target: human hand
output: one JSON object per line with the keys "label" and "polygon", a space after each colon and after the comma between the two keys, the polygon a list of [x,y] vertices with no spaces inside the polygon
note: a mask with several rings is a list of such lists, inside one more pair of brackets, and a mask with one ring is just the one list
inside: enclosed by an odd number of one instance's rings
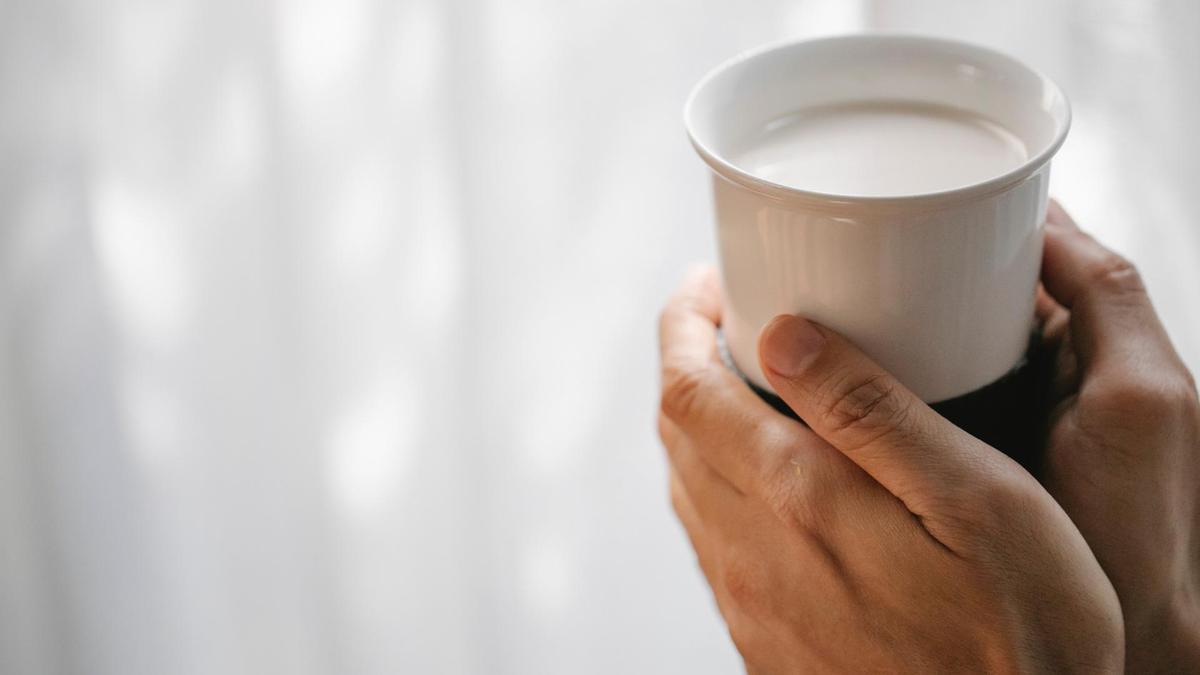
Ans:
{"label": "human hand", "polygon": [[1127,670],[1134,673],[1200,671],[1200,405],[1193,379],[1172,347],[1134,267],[1081,231],[1056,203],[1049,208],[1042,277],[1044,288],[1037,302],[1047,348],[1054,357],[1050,381],[1051,411],[1041,480],[1075,522],[1113,584],[1121,602],[1125,624]]}
{"label": "human hand", "polygon": [[760,348],[763,370],[776,391],[812,428],[773,411],[718,359],[716,337],[721,311],[716,279],[711,271],[688,281],[663,311],[660,330],[663,384],[659,429],[671,463],[671,496],[734,641],[751,671],[770,673],[847,671],[970,672],[1111,672],[1121,669],[1123,654],[1121,611],[1112,587],[1077,529],[1050,495],[1014,461],[948,423],[837,334],[794,317],[779,317],[764,330]]}

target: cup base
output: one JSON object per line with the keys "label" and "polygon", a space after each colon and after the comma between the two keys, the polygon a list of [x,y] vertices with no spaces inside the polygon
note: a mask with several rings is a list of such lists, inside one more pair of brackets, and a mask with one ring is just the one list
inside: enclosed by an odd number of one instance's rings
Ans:
{"label": "cup base", "polygon": [[[1035,472],[1042,456],[1041,445],[1044,417],[1037,363],[1041,357],[1038,336],[1033,335],[1025,358],[1011,371],[992,383],[961,396],[929,404],[932,409],[956,425],[987,444],[1000,450],[1031,472]],[[729,357],[722,334],[719,342],[721,356],[727,366],[734,370],[758,396],[779,412],[796,420],[803,421],[780,397],[757,386],[743,375]]]}

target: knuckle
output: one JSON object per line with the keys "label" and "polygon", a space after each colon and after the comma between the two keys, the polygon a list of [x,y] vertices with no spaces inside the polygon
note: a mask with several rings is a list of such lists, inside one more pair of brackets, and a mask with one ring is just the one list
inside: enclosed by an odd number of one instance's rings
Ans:
{"label": "knuckle", "polygon": [[840,494],[834,487],[844,487],[845,483],[828,476],[814,475],[819,472],[809,462],[797,461],[790,456],[782,463],[768,483],[763,497],[774,516],[786,525],[806,531],[814,532],[822,529],[822,513],[831,508]]}
{"label": "knuckle", "polygon": [[908,414],[907,406],[896,391],[896,385],[887,377],[879,374],[857,379],[844,379],[838,382],[825,397],[821,410],[829,426],[839,431],[851,431],[870,434],[882,434],[894,427]]}
{"label": "knuckle", "polygon": [[1100,381],[1080,394],[1089,398],[1089,404],[1095,403],[1100,409],[1156,417],[1161,414],[1188,411],[1195,403],[1195,390],[1188,377],[1178,376],[1161,376],[1139,373],[1140,374]]}
{"label": "knuckle", "polygon": [[1164,388],[1163,397],[1165,405],[1169,410],[1181,413],[1189,413],[1197,407],[1197,393],[1194,380],[1190,373],[1184,371],[1177,377],[1171,378]]}
{"label": "knuckle", "polygon": [[1089,277],[1093,286],[1106,291],[1111,294],[1123,295],[1128,294],[1141,294],[1146,291],[1140,273],[1132,262],[1116,253],[1108,252],[1099,261],[1094,264],[1089,272]]}
{"label": "knuckle", "polygon": [[765,589],[761,575],[754,564],[741,561],[730,561],[721,572],[721,585],[730,601],[740,610],[749,614],[754,614],[756,610],[761,608],[765,600]]}
{"label": "knuckle", "polygon": [[1190,374],[1185,371],[1178,377],[1172,378],[1169,383],[1165,386],[1163,394],[1163,405],[1164,411],[1171,415],[1173,420],[1193,420],[1200,409],[1194,380]]}
{"label": "knuckle", "polygon": [[806,491],[803,486],[804,481],[796,477],[781,475],[769,483],[763,497],[768,507],[775,517],[786,523],[794,523],[800,525],[807,525],[808,518],[804,507]]}
{"label": "knuckle", "polygon": [[1155,408],[1158,404],[1159,391],[1155,385],[1140,377],[1126,377],[1108,382],[1095,390],[1097,396],[1102,398],[1107,407],[1118,409],[1138,412]]}
{"label": "knuckle", "polygon": [[680,423],[694,416],[700,393],[703,389],[707,378],[707,371],[703,369],[668,369],[664,375],[660,405],[661,413],[669,420],[676,423]]}
{"label": "knuckle", "polygon": [[1200,412],[1200,392],[1198,392],[1197,385],[1195,378],[1190,371],[1184,370],[1184,383],[1183,390],[1184,404],[1188,411],[1193,414]]}
{"label": "knuckle", "polygon": [[973,507],[977,514],[989,518],[997,525],[1003,527],[1010,523],[1014,514],[1021,513],[1029,497],[1029,491],[1027,487],[1013,480],[995,479],[986,482],[971,491]]}
{"label": "knuckle", "polygon": [[[1024,533],[1031,528],[1029,521],[1031,513],[1040,512],[1035,505],[1036,495],[1029,487],[1016,480],[995,476],[974,486],[971,490],[959,492],[953,504],[946,504],[942,513],[947,514],[945,523],[953,528],[956,544],[970,552],[993,551],[999,533]],[[1008,541],[1008,537],[1002,537],[999,541]]]}

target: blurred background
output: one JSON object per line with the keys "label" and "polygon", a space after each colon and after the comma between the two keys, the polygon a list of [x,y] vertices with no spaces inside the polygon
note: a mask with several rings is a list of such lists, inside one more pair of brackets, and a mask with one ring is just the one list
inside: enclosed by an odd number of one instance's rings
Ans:
{"label": "blurred background", "polygon": [[1086,227],[1139,263],[1176,344],[1195,371],[1200,364],[1200,136],[1194,129],[1200,102],[1200,3],[1105,0],[938,1],[328,0],[0,0],[0,673],[730,673],[740,668],[666,497],[664,461],[654,432],[657,392],[655,314],[690,262],[714,258],[706,170],[685,142],[680,109],[690,85],[719,61],[764,41],[864,30],[914,31],[971,40],[1016,54],[1060,81],[1074,102],[1075,126],[1054,167],[1053,191]]}

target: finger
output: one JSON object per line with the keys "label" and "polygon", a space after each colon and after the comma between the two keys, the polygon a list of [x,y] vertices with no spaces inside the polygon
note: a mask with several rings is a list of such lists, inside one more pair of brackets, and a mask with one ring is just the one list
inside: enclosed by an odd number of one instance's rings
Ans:
{"label": "finger", "polygon": [[1069,396],[1079,391],[1081,382],[1078,358],[1072,344],[1071,335],[1065,330],[1056,350],[1053,354],[1055,359],[1054,366],[1049,383],[1049,393],[1052,401],[1063,401]]}
{"label": "finger", "polygon": [[979,471],[1002,471],[1006,458],[941,417],[878,365],[837,333],[796,316],[779,316],[762,331],[759,348],[762,369],[773,388],[814,431],[858,465],[914,513],[929,516],[949,486],[978,484]]}
{"label": "finger", "polygon": [[672,471],[670,475],[669,489],[672,507],[684,529],[697,558],[698,564],[711,587],[716,579],[714,575],[715,569],[715,561],[713,557],[712,542],[707,538],[703,521],[699,515],[681,479]]}
{"label": "finger", "polygon": [[1037,320],[1039,324],[1044,324],[1054,313],[1060,306],[1046,292],[1044,288],[1039,284],[1036,291],[1035,314]]}
{"label": "finger", "polygon": [[804,451],[822,443],[800,424],[779,414],[749,389],[743,381],[720,361],[716,344],[716,331],[720,314],[720,302],[715,273],[709,269],[692,276],[668,303],[662,314],[660,328],[663,374],[661,412],[683,434],[696,441],[695,451],[705,463],[742,493],[773,497],[777,478],[787,464],[820,461],[818,453]]}
{"label": "finger", "polygon": [[672,472],[670,487],[672,506],[682,524],[695,553],[697,563],[707,582],[719,611],[732,631],[734,626],[746,619],[738,609],[737,604],[731,601],[723,581],[721,562],[721,554],[729,552],[722,550],[721,545],[713,541],[686,488],[678,477]]}
{"label": "finger", "polygon": [[1049,295],[1041,283],[1037,286],[1036,313],[1041,335],[1040,348],[1053,360],[1048,379],[1044,382],[1053,401],[1060,401],[1078,389],[1078,368],[1068,329],[1070,313]]}
{"label": "finger", "polygon": [[1036,292],[1035,313],[1038,323],[1043,326],[1061,316],[1065,316],[1066,310],[1046,291],[1044,286],[1039,283]]}
{"label": "finger", "polygon": [[1108,249],[1077,227],[1060,207],[1053,203],[1048,213],[1042,271],[1042,282],[1051,297],[1070,312],[1071,336],[1082,368],[1086,371],[1111,367],[1124,370],[1131,363],[1170,363],[1173,368],[1180,362],[1148,297],[1139,274],[1129,261]]}
{"label": "finger", "polygon": [[1069,324],[1069,312],[1055,301],[1048,293],[1043,286],[1039,283],[1036,296],[1035,313],[1041,337],[1041,345],[1043,349],[1054,350],[1060,346],[1066,336],[1067,328]]}
{"label": "finger", "polygon": [[1056,199],[1050,199],[1047,207],[1046,222],[1052,224],[1078,229],[1077,224]]}
{"label": "finger", "polygon": [[719,527],[727,528],[743,507],[741,503],[744,497],[731,483],[711,468],[699,455],[692,440],[682,433],[676,425],[660,413],[659,420],[659,432],[664,444],[672,471],[673,480],[681,482],[691,497],[697,512],[702,519]]}
{"label": "finger", "polygon": [[690,272],[681,286],[668,301],[661,314],[659,326],[660,348],[664,383],[674,375],[705,368],[719,361],[716,343],[716,334],[721,318],[721,306],[719,284],[715,269],[710,266],[696,268]]}

